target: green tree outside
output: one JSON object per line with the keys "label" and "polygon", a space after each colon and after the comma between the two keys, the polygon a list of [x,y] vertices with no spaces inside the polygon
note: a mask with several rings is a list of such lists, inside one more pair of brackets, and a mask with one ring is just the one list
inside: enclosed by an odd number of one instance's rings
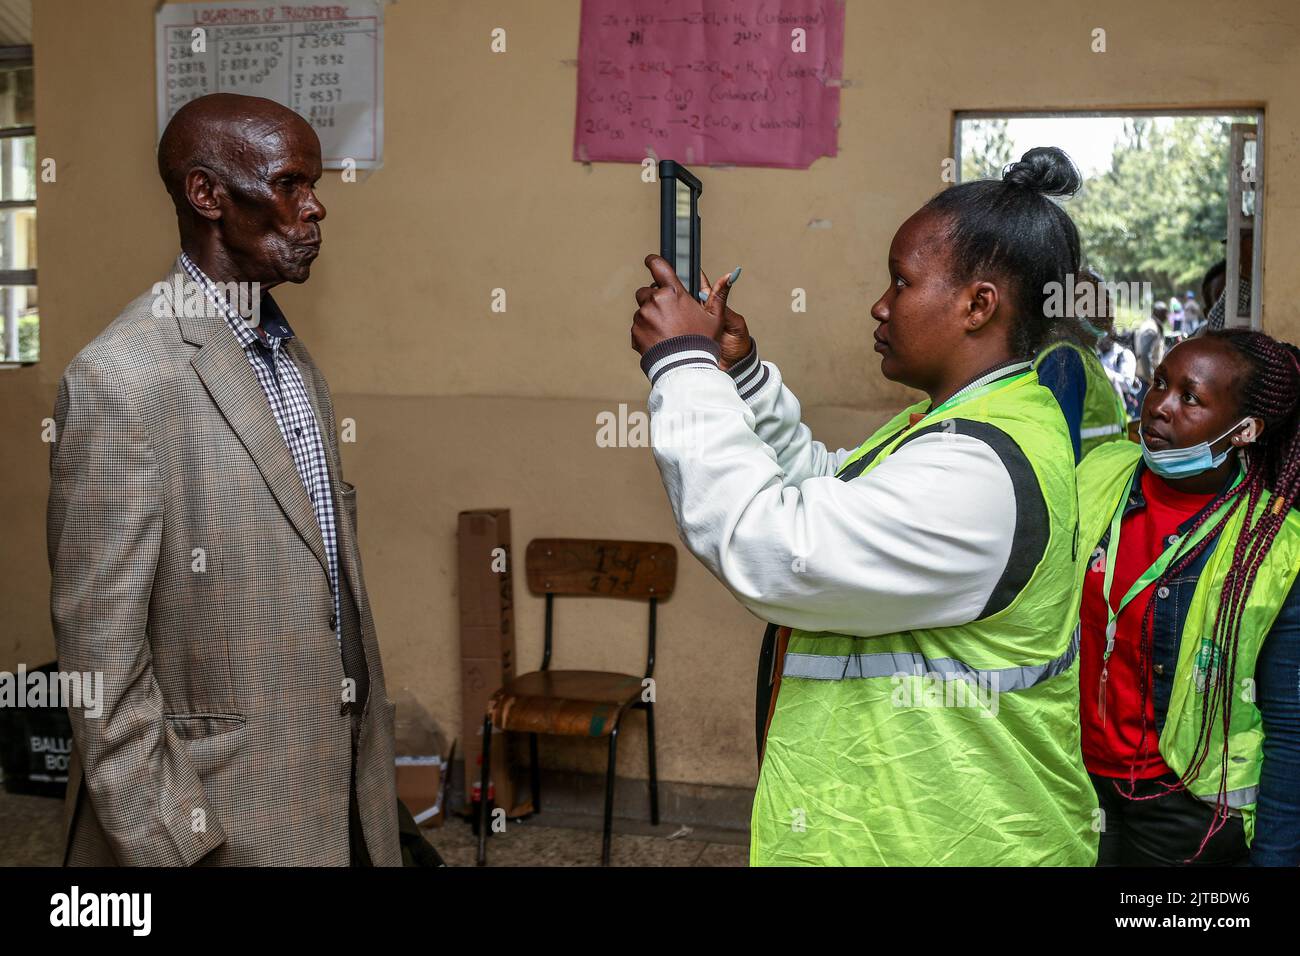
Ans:
{"label": "green tree outside", "polygon": [[[1249,118],[1178,116],[1163,124],[1148,116],[1126,120],[1123,134],[1113,148],[1109,170],[1085,176],[1080,192],[1064,204],[1080,230],[1085,263],[1109,282],[1148,284],[1154,298],[1166,299],[1193,289],[1199,300],[1201,280],[1208,268],[1225,256],[1222,241],[1226,235],[1230,123],[1253,121]],[[981,119],[962,124],[961,181],[1001,176],[1002,167],[1014,159],[1006,119]],[[1151,303],[1130,303],[1116,318],[1122,328],[1139,322]]]}

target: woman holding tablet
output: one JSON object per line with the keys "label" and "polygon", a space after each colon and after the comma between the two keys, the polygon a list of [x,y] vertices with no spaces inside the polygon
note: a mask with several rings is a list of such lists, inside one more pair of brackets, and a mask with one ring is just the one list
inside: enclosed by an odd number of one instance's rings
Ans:
{"label": "woman holding tablet", "polygon": [[1084,546],[1093,554],[1083,574],[1081,692],[1084,758],[1105,813],[1099,862],[1104,865],[1252,864],[1300,865],[1300,531],[1300,514],[1294,508],[1300,484],[1300,359],[1295,348],[1257,332],[1234,330],[1211,333],[1176,345],[1157,367],[1141,413],[1142,446],[1116,442],[1097,449],[1078,468]]}
{"label": "woman holding tablet", "polygon": [[899,413],[855,450],[832,451],[813,439],[775,364],[760,361],[743,318],[727,307],[728,280],[720,279],[704,306],[691,298],[662,257],[646,259],[657,285],[638,290],[632,338],[651,383],[651,419],[690,417],[692,445],[654,449],[681,535],[689,548],[748,609],[790,630],[753,808],[751,862],[755,864],[944,865],[1092,865],[1096,855],[1096,799],[1079,755],[1076,563],[1080,561],[1073,449],[1059,406],[1029,364],[1055,332],[1044,315],[1045,296],[1080,268],[1078,231],[1053,197],[1075,192],[1079,173],[1061,150],[1038,147],[1008,168],[1002,179],[961,184],[942,191],[900,226],[888,251],[889,286],[871,308],[882,374],[929,396]]}

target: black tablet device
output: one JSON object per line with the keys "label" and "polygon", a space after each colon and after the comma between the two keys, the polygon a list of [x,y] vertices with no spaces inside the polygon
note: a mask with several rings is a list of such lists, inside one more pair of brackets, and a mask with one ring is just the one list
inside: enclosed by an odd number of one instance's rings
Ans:
{"label": "black tablet device", "polygon": [[661,189],[661,239],[660,243],[661,255],[672,264],[680,281],[697,299],[700,289],[700,222],[698,203],[702,188],[701,182],[685,167],[671,160],[662,160],[658,166]]}

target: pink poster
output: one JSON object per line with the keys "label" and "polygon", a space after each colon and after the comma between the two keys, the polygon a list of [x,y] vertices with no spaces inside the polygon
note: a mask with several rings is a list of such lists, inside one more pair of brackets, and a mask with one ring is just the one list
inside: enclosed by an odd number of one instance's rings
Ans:
{"label": "pink poster", "polygon": [[582,0],[574,158],[578,161],[640,162],[648,156],[702,166],[728,164],[806,169],[817,157],[836,155],[845,11],[843,0]]}

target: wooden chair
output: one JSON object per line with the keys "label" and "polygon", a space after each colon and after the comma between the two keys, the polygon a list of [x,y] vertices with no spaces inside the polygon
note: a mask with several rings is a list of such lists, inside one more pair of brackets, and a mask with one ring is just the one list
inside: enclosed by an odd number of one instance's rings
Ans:
{"label": "wooden chair", "polygon": [[[652,677],[655,655],[657,603],[669,597],[675,584],[676,549],[668,543],[575,539],[535,539],[527,546],[525,562],[529,592],[545,596],[545,646],[540,670],[519,676],[498,690],[490,701],[483,725],[481,794],[488,794],[492,730],[528,732],[533,811],[541,810],[538,734],[608,738],[608,759],[601,864],[609,865],[617,739],[622,718],[630,709],[643,709],[646,715],[651,823],[659,824],[653,707],[653,700],[643,700],[644,683]],[[644,678],[621,673],[551,669],[555,596],[609,597],[648,602],[649,618],[647,663]],[[480,800],[478,866],[486,864],[487,799]]]}

